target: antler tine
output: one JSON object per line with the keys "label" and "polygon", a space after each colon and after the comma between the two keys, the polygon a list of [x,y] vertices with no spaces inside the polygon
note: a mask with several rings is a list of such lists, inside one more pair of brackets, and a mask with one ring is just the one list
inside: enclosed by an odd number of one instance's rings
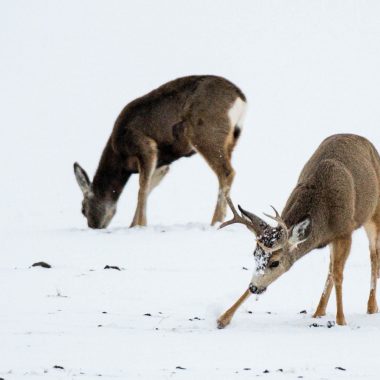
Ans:
{"label": "antler tine", "polygon": [[225,196],[226,200],[234,216],[231,220],[225,222],[220,225],[219,228],[220,229],[232,224],[236,223],[240,223],[245,225],[249,227],[251,226],[249,222],[245,220],[242,216],[239,215],[230,197],[229,196]]}
{"label": "antler tine", "polygon": [[284,221],[278,212],[275,208],[274,206],[270,206],[274,211],[275,212],[275,216],[267,215],[269,214],[264,213],[264,215],[278,222],[279,225],[284,229],[286,236],[287,239],[288,235],[288,229]]}

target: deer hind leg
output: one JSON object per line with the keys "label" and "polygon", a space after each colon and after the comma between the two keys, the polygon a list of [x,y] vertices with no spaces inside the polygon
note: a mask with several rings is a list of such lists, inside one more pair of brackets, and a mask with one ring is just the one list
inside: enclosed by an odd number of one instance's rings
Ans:
{"label": "deer hind leg", "polygon": [[348,256],[350,252],[351,244],[351,235],[342,238],[336,239],[333,243],[333,251],[332,253],[333,263],[332,267],[333,271],[333,278],[336,294],[337,311],[336,318],[336,323],[339,325],[346,325],[346,322],[343,310],[342,288],[344,267]]}
{"label": "deer hind leg", "polygon": [[225,312],[218,318],[217,322],[217,326],[220,330],[221,329],[227,326],[230,322],[232,318],[236,311],[251,294],[250,290],[248,288],[237,301]]}
{"label": "deer hind leg", "polygon": [[220,156],[216,158],[212,156],[213,157],[207,157],[206,159],[214,170],[218,178],[219,185],[217,201],[211,223],[212,226],[219,222],[223,222],[225,218],[226,214],[226,196],[228,196],[230,191],[235,174],[234,170],[231,165],[230,161],[225,154],[220,154]]}
{"label": "deer hind leg", "polygon": [[[153,140],[145,138],[141,143],[140,151],[138,156],[139,180],[139,187],[137,207],[135,213],[133,220],[130,227],[139,226],[147,226],[147,221],[146,214],[147,200],[149,193],[152,189],[152,180],[153,174],[156,168],[157,162],[157,148],[156,144]],[[156,180],[156,185],[158,184]]]}
{"label": "deer hind leg", "polygon": [[318,306],[313,316],[315,318],[321,317],[326,315],[326,309],[331,293],[333,286],[333,278],[332,269],[333,263],[332,250],[332,246],[330,246],[330,260],[329,269],[326,281],[323,292],[320,299]]}
{"label": "deer hind leg", "polygon": [[233,134],[229,132],[229,124],[226,127],[227,133],[223,130],[215,136],[212,142],[205,143],[204,139],[198,138],[197,141],[192,140],[193,145],[200,154],[201,154],[217,176],[219,184],[219,187],[217,201],[214,213],[212,218],[211,225],[213,225],[224,220],[226,213],[226,209],[227,205],[225,197],[229,194],[235,173],[231,163],[231,154],[234,142],[233,139]]}
{"label": "deer hind leg", "polygon": [[378,228],[375,222],[369,222],[364,227],[366,231],[369,240],[369,244],[371,264],[371,273],[370,292],[367,307],[367,314],[373,314],[378,312],[378,307],[376,299],[377,278],[379,265],[378,258],[377,245],[380,233]]}

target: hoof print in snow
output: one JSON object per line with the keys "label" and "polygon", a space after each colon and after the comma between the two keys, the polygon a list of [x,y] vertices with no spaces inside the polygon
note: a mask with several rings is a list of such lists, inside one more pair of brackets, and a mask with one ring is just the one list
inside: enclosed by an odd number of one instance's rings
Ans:
{"label": "hoof print in snow", "polygon": [[177,366],[176,369],[182,370],[186,370],[186,368],[179,366]]}
{"label": "hoof print in snow", "polygon": [[252,369],[248,367],[247,367],[242,369],[245,371],[249,371]]}
{"label": "hoof print in snow", "polygon": [[270,371],[266,369],[262,372],[265,374],[271,373],[270,372]]}
{"label": "hoof print in snow", "polygon": [[324,326],[316,323],[311,323],[313,324],[309,325],[309,327],[322,327]]}
{"label": "hoof print in snow", "polygon": [[102,314],[107,314],[109,312],[105,311],[102,311]]}
{"label": "hoof print in snow", "polygon": [[305,310],[303,310],[298,313],[300,314],[307,314],[307,311]]}
{"label": "hoof print in snow", "polygon": [[44,262],[40,261],[42,262],[37,262],[32,265],[32,267],[40,267],[48,269],[51,268],[51,265],[45,262]]}
{"label": "hoof print in snow", "polygon": [[56,369],[64,370],[64,367],[59,365],[54,365],[53,368]]}
{"label": "hoof print in snow", "polygon": [[248,313],[249,314],[253,314],[253,312],[249,310]]}
{"label": "hoof print in snow", "polygon": [[100,324],[96,327],[102,327],[104,326]]}
{"label": "hoof print in snow", "polygon": [[143,316],[147,316],[151,317],[152,315],[150,313],[146,313],[144,314],[143,315]]}
{"label": "hoof print in snow", "polygon": [[122,270],[117,266],[113,266],[107,265],[103,268],[106,269],[112,269],[120,271]]}
{"label": "hoof print in snow", "polygon": [[346,369],[342,367],[338,366],[334,368],[341,371],[346,371]]}
{"label": "hoof print in snow", "polygon": [[283,370],[284,369],[281,368],[277,369],[277,372],[283,372]]}
{"label": "hoof print in snow", "polygon": [[244,270],[248,270],[248,268],[243,266],[242,269]]}
{"label": "hoof print in snow", "polygon": [[331,328],[335,326],[335,321],[328,321],[326,326],[328,327],[326,328]]}

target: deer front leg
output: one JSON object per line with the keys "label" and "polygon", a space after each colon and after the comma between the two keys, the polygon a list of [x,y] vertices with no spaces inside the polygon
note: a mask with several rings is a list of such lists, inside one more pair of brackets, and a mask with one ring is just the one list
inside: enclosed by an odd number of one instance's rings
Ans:
{"label": "deer front leg", "polygon": [[231,307],[218,318],[217,322],[217,326],[220,330],[221,329],[225,328],[230,322],[233,316],[236,311],[251,294],[250,290],[248,288],[241,297],[234,303],[232,307]]}
{"label": "deer front leg", "polygon": [[321,296],[320,301],[316,310],[312,318],[316,318],[321,317],[326,315],[326,309],[331,293],[333,285],[332,264],[333,264],[332,251],[332,246],[330,246],[331,253],[330,254],[330,261],[328,274],[323,292]]}
{"label": "deer front leg", "polygon": [[139,226],[147,226],[147,221],[146,214],[147,200],[149,193],[151,190],[151,182],[154,171],[156,167],[157,159],[157,152],[154,148],[155,146],[153,142],[149,143],[151,149],[143,153],[139,158],[138,164],[139,170],[139,187],[137,207],[135,213],[133,220],[130,227]]}
{"label": "deer front leg", "polygon": [[346,325],[346,322],[343,310],[342,289],[343,276],[344,266],[350,251],[351,243],[351,236],[347,236],[346,238],[342,238],[336,239],[333,243],[333,278],[336,294],[337,311],[336,318],[336,323],[339,325]]}
{"label": "deer front leg", "polygon": [[169,165],[165,165],[155,169],[152,176],[150,183],[149,194],[153,191],[153,189],[157,187],[161,182],[164,177],[165,177],[169,170]]}

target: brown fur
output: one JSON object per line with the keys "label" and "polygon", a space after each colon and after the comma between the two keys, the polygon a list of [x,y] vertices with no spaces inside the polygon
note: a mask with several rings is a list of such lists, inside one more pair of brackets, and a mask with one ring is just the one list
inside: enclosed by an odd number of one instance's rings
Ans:
{"label": "brown fur", "polygon": [[[376,293],[376,284],[379,273],[380,245],[380,157],[374,146],[366,139],[360,136],[349,134],[338,134],[325,139],[303,168],[295,188],[291,194],[281,215],[281,219],[286,225],[290,235],[288,241],[270,254],[263,273],[253,275],[250,290],[255,293],[261,293],[273,282],[284,273],[298,260],[313,249],[331,245],[331,261],[324,291],[314,317],[324,316],[333,285],[335,285],[337,304],[337,324],[342,325],[346,323],[343,310],[342,287],[344,266],[350,251],[352,232],[363,225],[367,232],[370,242],[371,272],[371,288],[367,311],[371,313],[377,312]],[[266,236],[275,236],[279,228],[266,227]],[[306,221],[306,227],[301,236],[297,236],[297,227]],[[259,246],[254,253],[259,256],[264,253]],[[258,241],[263,243],[263,237],[258,235]]]}
{"label": "brown fur", "polygon": [[[89,226],[93,228],[102,228],[108,225],[110,220],[105,221],[103,217],[105,207],[101,207],[106,201],[115,205],[130,175],[136,172],[140,173],[138,201],[136,212],[131,226],[146,225],[146,205],[148,195],[152,188],[150,183],[156,170],[171,163],[179,158],[191,156],[197,151],[203,156],[218,177],[220,188],[217,204],[212,221],[213,224],[224,219],[226,205],[222,194],[228,194],[234,177],[234,172],[230,161],[232,151],[240,132],[238,125],[232,127],[227,113],[238,97],[245,102],[245,97],[239,88],[224,78],[213,76],[190,76],[177,79],[163,85],[144,96],[133,101],[124,108],[117,119],[111,135],[104,150],[94,179],[87,194],[93,194],[92,203],[88,199],[84,201],[85,216],[92,215],[88,221]],[[83,183],[84,171],[77,164],[76,173],[78,182]]]}

